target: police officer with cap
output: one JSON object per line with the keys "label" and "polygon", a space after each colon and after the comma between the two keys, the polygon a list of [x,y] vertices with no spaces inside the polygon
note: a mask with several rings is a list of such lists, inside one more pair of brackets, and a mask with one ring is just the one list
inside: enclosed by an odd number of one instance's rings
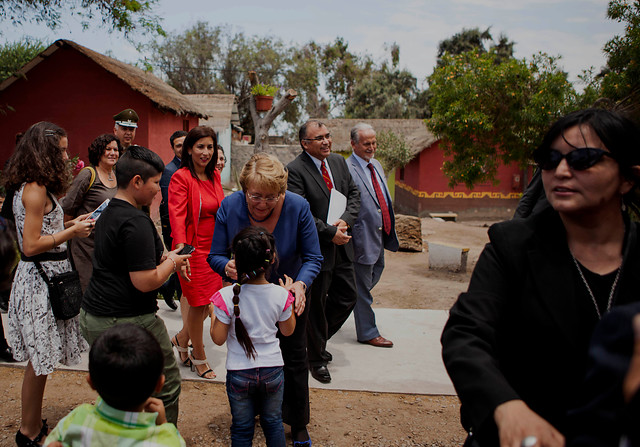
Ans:
{"label": "police officer with cap", "polygon": [[125,150],[133,143],[138,125],[139,118],[136,112],[132,109],[128,108],[113,116],[114,121],[115,119],[114,133],[120,141],[123,148]]}

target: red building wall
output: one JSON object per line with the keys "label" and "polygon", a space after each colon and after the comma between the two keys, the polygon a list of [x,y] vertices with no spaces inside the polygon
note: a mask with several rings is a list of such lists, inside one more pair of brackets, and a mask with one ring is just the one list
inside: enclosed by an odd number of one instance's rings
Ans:
{"label": "red building wall", "polygon": [[149,98],[133,90],[130,86],[113,74],[105,70],[89,58],[69,47],[65,46],[59,48],[48,58],[38,64],[27,73],[27,79],[19,79],[0,94],[0,104],[9,105],[15,109],[0,118],[0,167],[13,152],[16,133],[23,131],[36,122],[46,120],[59,125],[65,129],[69,137],[69,156],[80,155],[81,159],[88,163],[87,148],[93,139],[103,133],[112,133],[114,125],[113,115],[126,108],[133,108],[139,116],[139,125],[134,143],[154,149],[167,163],[173,156],[168,141],[169,137],[174,130],[183,129],[183,120],[188,120],[190,129],[197,125],[198,119],[192,116],[176,116],[173,112],[159,110]]}
{"label": "red building wall", "polygon": [[523,189],[522,169],[515,164],[499,166],[497,178],[500,182],[496,185],[489,183],[476,185],[473,191],[460,184],[453,188],[448,186],[448,179],[441,170],[445,159],[439,141],[425,149],[403,169],[396,172],[396,189],[395,206],[398,211],[403,213],[421,216],[439,212],[461,212],[481,209],[502,208],[512,208],[516,206]]}

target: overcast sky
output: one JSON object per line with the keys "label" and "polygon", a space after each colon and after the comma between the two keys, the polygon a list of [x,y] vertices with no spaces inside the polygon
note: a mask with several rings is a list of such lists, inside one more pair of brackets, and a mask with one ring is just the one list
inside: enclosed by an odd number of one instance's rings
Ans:
{"label": "overcast sky", "polygon": [[[519,58],[528,57],[539,51],[562,56],[561,65],[569,74],[572,81],[584,69],[594,66],[598,71],[606,62],[601,48],[615,35],[624,33],[623,26],[606,18],[607,0],[452,0],[445,1],[409,0],[352,0],[313,2],[282,0],[261,1],[161,0],[156,12],[163,18],[163,26],[168,33],[183,30],[202,20],[214,25],[228,24],[247,34],[280,36],[285,42],[303,43],[311,40],[326,44],[341,35],[348,43],[351,50],[360,53],[366,52],[378,60],[386,59],[385,43],[397,42],[400,47],[400,66],[408,69],[421,81],[433,71],[439,42],[466,28],[490,28],[495,40],[502,32],[516,42],[515,55]],[[141,57],[132,45],[115,33],[109,34],[97,27],[83,32],[77,23],[68,19],[63,27],[55,31],[31,24],[16,29],[3,24],[2,41],[15,40],[23,36],[39,37],[49,43],[60,38],[69,39],[102,53],[111,52],[112,56],[127,62],[135,62]]]}

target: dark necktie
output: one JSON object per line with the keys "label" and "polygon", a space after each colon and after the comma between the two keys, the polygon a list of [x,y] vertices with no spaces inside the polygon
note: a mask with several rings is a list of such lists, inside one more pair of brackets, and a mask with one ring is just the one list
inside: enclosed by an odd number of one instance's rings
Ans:
{"label": "dark necktie", "polygon": [[370,162],[367,166],[371,173],[371,178],[372,184],[376,194],[380,207],[382,215],[383,223],[383,228],[386,234],[389,235],[391,228],[391,221],[389,211],[384,195],[380,186],[377,179],[377,174],[372,164]]}
{"label": "dark necktie", "polygon": [[321,164],[321,170],[322,176],[329,190],[333,189],[333,185],[327,169],[324,161],[322,161]]}

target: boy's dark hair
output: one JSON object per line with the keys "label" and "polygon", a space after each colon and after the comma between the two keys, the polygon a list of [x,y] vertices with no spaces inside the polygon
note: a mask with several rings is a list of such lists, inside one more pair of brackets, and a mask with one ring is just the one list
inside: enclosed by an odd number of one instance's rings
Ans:
{"label": "boy's dark hair", "polygon": [[89,160],[92,165],[97,167],[99,163],[101,158],[106,151],[107,145],[109,145],[112,141],[116,141],[117,143],[119,155],[122,155],[123,151],[121,144],[119,140],[115,135],[111,134],[102,134],[95,139],[90,145],[88,149],[88,156]]}
{"label": "boy's dark hair", "polygon": [[189,153],[189,149],[192,149],[199,139],[208,137],[212,137],[214,151],[211,159],[205,168],[205,174],[209,179],[213,179],[218,157],[217,140],[216,133],[211,127],[205,126],[197,126],[190,130],[184,141],[181,160],[181,167],[187,167],[190,171],[193,177],[197,179],[197,176],[192,158]]}
{"label": "boy's dark hair", "polygon": [[126,411],[134,411],[151,396],[162,373],[164,361],[162,350],[153,335],[143,328],[131,323],[123,323],[112,327],[103,332],[94,342],[89,353],[89,371],[92,383],[98,393],[107,404],[119,410]]}
{"label": "boy's dark hair", "polygon": [[243,348],[248,358],[255,358],[256,350],[240,317],[239,298],[242,284],[263,274],[267,277],[272,267],[277,264],[277,256],[274,237],[264,228],[250,226],[240,231],[234,238],[232,242],[232,250],[236,264],[238,279],[239,283],[234,285],[233,292],[234,314],[236,318],[235,325],[235,331],[238,341]]}
{"label": "boy's dark hair", "polygon": [[186,136],[187,134],[187,132],[183,130],[177,130],[179,131],[175,131],[170,137],[170,143],[172,148],[174,147],[174,143],[175,139]]}
{"label": "boy's dark hair", "polygon": [[116,176],[118,188],[122,189],[126,189],[130,182],[136,175],[140,175],[144,183],[151,177],[159,174],[164,171],[164,164],[161,158],[154,152],[144,147],[136,145],[131,145],[127,150],[120,158],[116,165]]}

